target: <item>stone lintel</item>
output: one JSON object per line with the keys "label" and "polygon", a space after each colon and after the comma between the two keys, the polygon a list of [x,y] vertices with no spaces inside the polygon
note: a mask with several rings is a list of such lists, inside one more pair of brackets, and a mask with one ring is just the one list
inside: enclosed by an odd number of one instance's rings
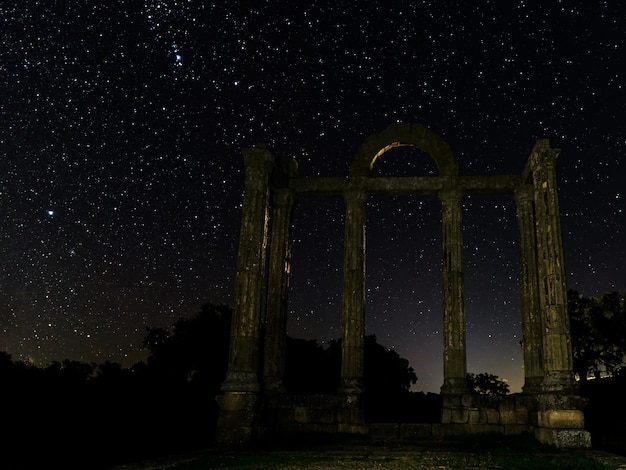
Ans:
{"label": "stone lintel", "polygon": [[521,184],[522,180],[519,175],[490,175],[486,176],[459,176],[458,179],[459,185],[464,189],[467,194],[512,194]]}
{"label": "stone lintel", "polygon": [[[337,177],[302,178],[293,178],[289,180],[289,186],[298,196],[340,196],[346,191],[353,187],[354,179],[361,179],[359,186],[368,193],[374,195],[379,194],[397,196],[422,195],[435,195],[444,188],[450,186],[457,186],[468,194],[511,194],[521,185],[521,178],[517,175],[493,175],[491,176],[461,176],[457,177],[443,176],[374,177],[353,177],[349,178]],[[451,185],[450,178],[454,178],[455,183]]]}

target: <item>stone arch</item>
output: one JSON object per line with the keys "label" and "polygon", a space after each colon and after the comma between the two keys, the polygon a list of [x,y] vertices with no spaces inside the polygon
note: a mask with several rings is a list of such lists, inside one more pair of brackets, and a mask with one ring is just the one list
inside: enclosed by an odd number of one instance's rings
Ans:
{"label": "stone arch", "polygon": [[[547,140],[537,140],[522,175],[461,176],[448,145],[421,125],[396,123],[365,140],[353,160],[349,178],[298,178],[294,159],[281,162],[263,145],[243,149],[245,173],[228,371],[217,399],[220,409],[217,439],[220,443],[240,443],[263,437],[269,425],[274,432],[287,433],[300,430],[358,433],[370,433],[363,411],[363,357],[365,282],[365,215],[367,197],[372,194],[403,195],[438,195],[442,209],[444,351],[444,382],[441,389],[442,398],[441,423],[432,424],[431,434],[440,436],[492,432],[511,434],[533,431],[538,441],[560,447],[590,447],[592,439],[584,427],[584,416],[573,373],[555,162],[560,150],[551,148]],[[513,194],[517,208],[520,243],[520,279],[524,340],[525,383],[522,395],[503,400],[495,410],[467,390],[463,280],[462,201],[464,194]],[[317,195],[344,196],[345,208],[341,385],[334,396],[288,396],[283,385],[286,306],[291,247],[290,232],[293,203],[297,198]],[[369,178],[373,162],[388,149],[400,146],[415,146],[432,156],[440,176]],[[265,298],[265,325],[261,312]],[[266,270],[267,243],[270,257]],[[272,234],[268,234],[270,217]]]}
{"label": "stone arch", "polygon": [[381,132],[376,134],[370,135],[358,149],[351,165],[349,173],[350,177],[368,177],[377,158],[387,151],[394,147],[407,146],[416,147],[425,152],[432,158],[436,165],[440,176],[458,176],[458,168],[449,145],[441,139],[441,137],[418,123],[393,123]]}

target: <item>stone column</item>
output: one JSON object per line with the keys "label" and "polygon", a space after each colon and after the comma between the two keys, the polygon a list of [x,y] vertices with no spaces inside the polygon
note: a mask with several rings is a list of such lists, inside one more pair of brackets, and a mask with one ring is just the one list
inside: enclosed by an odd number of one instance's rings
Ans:
{"label": "stone column", "polygon": [[363,386],[364,328],[365,286],[365,208],[367,196],[366,191],[359,189],[351,189],[345,195],[346,208],[345,229],[343,304],[342,323],[342,342],[341,393],[348,395],[361,395]]}
{"label": "stone column", "polygon": [[262,436],[264,431],[261,424],[262,400],[259,379],[261,316],[262,295],[265,278],[265,257],[267,238],[269,194],[269,178],[274,165],[275,159],[268,149],[263,147],[243,149],[245,168],[245,189],[242,209],[234,301],[234,310],[231,330],[229,359],[227,376],[221,387],[221,393],[217,398],[221,410],[218,422],[217,442],[229,444],[248,441]]}
{"label": "stone column", "polygon": [[576,394],[577,387],[574,377],[569,324],[562,238],[557,190],[556,165],[559,149],[550,148],[548,139],[536,141],[529,161],[534,190],[539,306],[540,307],[543,344],[543,365],[544,377],[541,383],[541,392],[537,396],[537,425],[534,430],[535,436],[540,442],[561,447],[576,447],[587,448],[591,446],[590,433],[584,429],[584,415],[582,409],[586,402]]}
{"label": "stone column", "polygon": [[439,195],[442,205],[443,242],[443,293],[444,327],[444,382],[441,393],[459,395],[467,392],[466,367],[466,331],[464,307],[463,250],[462,227],[462,206],[463,190],[459,188],[452,188],[441,191]]}
{"label": "stone column", "polygon": [[287,312],[288,307],[287,303],[291,256],[291,229],[294,200],[293,191],[287,187],[274,190],[272,217],[267,304],[266,308],[264,378],[266,392],[284,392],[284,382]]}
{"label": "stone column", "polygon": [[542,331],[541,317],[539,306],[537,276],[537,253],[533,201],[533,192],[532,187],[524,185],[515,190],[514,195],[516,205],[519,235],[521,311],[522,317],[525,382],[523,388],[524,393],[534,393],[538,391],[543,378]]}
{"label": "stone column", "polygon": [[530,161],[534,190],[539,303],[542,315],[544,358],[544,390],[554,390],[571,389],[575,382],[574,378],[568,314],[567,309],[567,296],[559,206],[557,190],[556,163],[560,150],[549,147],[548,139],[538,140],[533,149]]}

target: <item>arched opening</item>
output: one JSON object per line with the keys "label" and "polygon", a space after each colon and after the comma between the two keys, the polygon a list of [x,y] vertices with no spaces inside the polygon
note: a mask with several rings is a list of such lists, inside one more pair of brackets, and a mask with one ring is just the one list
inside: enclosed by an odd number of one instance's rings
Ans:
{"label": "arched opening", "polygon": [[442,176],[450,176],[458,174],[458,168],[450,148],[439,136],[421,125],[416,123],[409,124],[403,123],[397,123],[389,126],[380,133],[369,136],[359,148],[350,167],[350,177],[357,177],[369,176],[372,168],[377,159],[391,149],[406,146],[417,147],[429,155],[437,166],[438,174]]}
{"label": "arched opening", "polygon": [[412,146],[399,146],[390,149],[378,157],[373,164],[370,176],[374,177],[381,176],[389,177],[390,176],[437,176],[438,170],[436,165],[431,156],[419,148]]}

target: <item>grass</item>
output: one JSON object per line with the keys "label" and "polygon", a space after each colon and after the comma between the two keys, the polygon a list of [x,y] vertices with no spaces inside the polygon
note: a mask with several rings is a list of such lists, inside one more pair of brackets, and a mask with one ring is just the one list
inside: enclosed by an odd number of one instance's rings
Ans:
{"label": "grass", "polygon": [[479,438],[446,441],[417,443],[413,445],[379,445],[358,441],[351,443],[347,441],[331,442],[316,442],[307,447],[304,441],[283,447],[273,444],[235,449],[211,450],[195,459],[155,468],[173,470],[198,470],[221,469],[246,470],[325,469],[449,469],[564,470],[613,470],[619,467],[602,463],[590,457],[583,451],[554,449],[540,444],[524,437],[483,436]]}

